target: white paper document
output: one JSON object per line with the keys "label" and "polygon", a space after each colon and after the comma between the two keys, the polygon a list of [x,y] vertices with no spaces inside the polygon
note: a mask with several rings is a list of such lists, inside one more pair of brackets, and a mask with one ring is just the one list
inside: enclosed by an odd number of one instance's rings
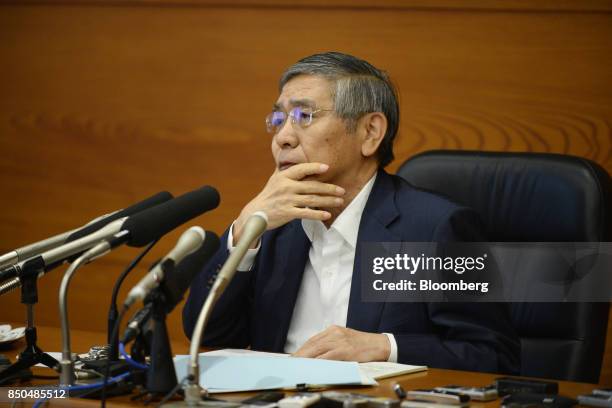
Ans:
{"label": "white paper document", "polygon": [[[200,385],[211,393],[247,391],[283,388],[295,388],[297,384],[322,385],[377,385],[375,378],[385,378],[390,376],[426,370],[426,366],[412,366],[401,364],[383,362],[379,363],[362,363],[293,357],[288,358],[289,354],[259,352],[239,349],[225,349],[199,354],[200,373]],[[185,355],[178,355],[174,359],[176,373],[179,382],[186,376],[189,357]]]}

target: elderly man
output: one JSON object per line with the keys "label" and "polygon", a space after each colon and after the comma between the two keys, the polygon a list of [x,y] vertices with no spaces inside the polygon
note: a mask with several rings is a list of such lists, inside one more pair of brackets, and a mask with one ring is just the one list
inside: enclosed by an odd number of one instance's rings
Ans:
{"label": "elderly man", "polygon": [[387,174],[383,169],[393,158],[392,146],[399,124],[399,110],[395,91],[386,74],[365,61],[346,54],[330,52],[306,57],[289,68],[280,79],[280,94],[266,120],[276,169],[260,193],[248,203],[222,239],[221,249],[194,281],[183,314],[185,332],[190,336],[209,288],[208,284],[239,238],[247,218],[256,211],[264,211],[269,219],[268,231],[250,250],[238,269],[247,272],[238,273],[216,306],[205,332],[204,344],[210,346],[250,347],[259,350],[291,353],[296,356],[358,361],[393,361],[438,367],[497,372],[518,372],[520,348],[505,306],[500,304],[363,302],[360,295],[359,243],[364,242],[414,241],[419,242],[447,242],[478,239],[477,218],[473,212],[434,194],[416,189],[397,177]]}

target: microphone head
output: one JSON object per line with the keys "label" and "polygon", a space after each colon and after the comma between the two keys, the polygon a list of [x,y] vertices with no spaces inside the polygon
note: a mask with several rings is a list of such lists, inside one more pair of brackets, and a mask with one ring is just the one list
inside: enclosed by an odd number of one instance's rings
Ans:
{"label": "microphone head", "polygon": [[63,243],[67,243],[88,235],[99,230],[100,229],[115,220],[136,214],[142,211],[168,201],[174,197],[167,190],[156,194],[127,208],[115,212],[89,224],[70,235]]}
{"label": "microphone head", "polygon": [[182,299],[184,294],[190,286],[192,281],[199,272],[203,270],[206,264],[218,250],[220,243],[218,236],[214,232],[206,231],[204,241],[199,249],[186,257],[167,273],[161,285],[162,289],[166,295],[167,302],[166,307],[167,313],[171,312],[174,308]]}
{"label": "microphone head", "polygon": [[243,235],[246,242],[247,240],[249,245],[258,238],[264,233],[267,227],[268,223],[268,218],[265,212],[261,211],[257,211],[252,214],[247,220],[244,226],[243,231]]}
{"label": "microphone head", "polygon": [[219,205],[220,199],[217,190],[209,186],[205,186],[199,189],[189,192],[171,200],[153,207],[149,208],[130,217],[125,221],[122,227],[130,232],[130,239],[127,244],[130,246],[141,247],[166,234],[177,227],[190,220],[202,214],[215,208]]}
{"label": "microphone head", "polygon": [[179,263],[185,257],[199,249],[205,240],[205,231],[199,226],[192,226],[180,236],[174,248],[170,252],[166,257],[172,259],[175,263]]}

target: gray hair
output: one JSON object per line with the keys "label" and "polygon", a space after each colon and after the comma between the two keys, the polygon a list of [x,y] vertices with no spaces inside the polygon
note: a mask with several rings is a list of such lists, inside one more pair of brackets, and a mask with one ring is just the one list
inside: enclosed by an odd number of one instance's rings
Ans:
{"label": "gray hair", "polygon": [[396,91],[387,74],[365,61],[350,55],[337,52],[326,52],[305,57],[287,69],[283,74],[279,82],[279,88],[281,92],[285,84],[298,75],[321,75],[336,85],[331,87],[331,94],[336,114],[345,121],[348,132],[354,132],[356,128],[358,119],[365,114],[373,112],[382,112],[387,119],[388,124],[386,132],[377,152],[379,167],[384,167],[393,160],[393,142],[396,136],[399,124],[399,109]]}

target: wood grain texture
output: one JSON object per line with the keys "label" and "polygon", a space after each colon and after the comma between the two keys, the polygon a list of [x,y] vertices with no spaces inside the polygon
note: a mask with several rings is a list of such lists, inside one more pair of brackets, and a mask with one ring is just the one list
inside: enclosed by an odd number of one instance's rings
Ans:
{"label": "wood grain texture", "polygon": [[608,0],[541,0],[537,1],[527,0],[387,0],[367,1],[345,0],[294,0],[290,2],[282,0],[119,0],[5,0],[5,3],[11,3],[45,5],[100,5],[156,7],[192,7],[251,8],[261,8],[265,7],[293,9],[304,8],[329,9],[334,8],[344,8],[352,10],[374,9],[379,10],[385,9],[406,10],[449,10],[523,12],[576,12],[580,13],[591,12],[599,13],[612,11],[612,3]]}
{"label": "wood grain texture", "polygon": [[[612,173],[612,23],[610,1],[529,2],[525,1],[396,1],[368,2],[337,0],[330,3],[297,1],[290,7],[273,0],[220,2],[208,1],[119,1],[80,1],[5,3],[0,7],[0,40],[3,44],[0,65],[0,185],[4,192],[0,207],[0,253],[77,226],[97,216],[128,205],[163,189],[178,194],[206,184],[215,185],[223,196],[219,209],[192,221],[220,234],[265,182],[273,168],[262,120],[277,96],[277,80],[284,68],[305,55],[330,49],[356,54],[387,70],[400,90],[402,124],[396,148],[397,160],[388,167],[393,172],[404,159],[419,152],[437,148],[553,152],[566,153],[594,159]],[[138,251],[124,248],[83,268],[73,280],[69,294],[71,319],[74,329],[102,330],[112,281]],[[39,323],[57,325],[57,290],[62,274],[57,270],[40,281]],[[130,288],[155,258],[164,254],[179,236],[180,230],[163,239],[124,286]],[[16,294],[0,297],[0,320],[18,320],[25,314]],[[612,384],[612,351],[610,330],[602,379]],[[169,324],[174,337],[182,337],[179,312],[172,314]]]}

